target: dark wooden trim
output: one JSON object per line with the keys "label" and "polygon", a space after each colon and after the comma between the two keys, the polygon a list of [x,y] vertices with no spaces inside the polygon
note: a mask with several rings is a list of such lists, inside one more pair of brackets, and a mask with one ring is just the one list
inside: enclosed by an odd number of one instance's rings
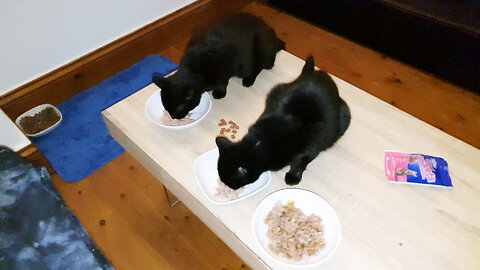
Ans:
{"label": "dark wooden trim", "polygon": [[229,1],[217,0],[199,0],[144,27],[74,61],[12,91],[0,97],[0,107],[12,120],[25,111],[40,104],[48,103],[57,105],[77,94],[93,86],[136,63],[148,55],[157,53],[162,50],[171,46],[188,37],[195,31],[223,17],[236,12],[245,5],[254,1],[250,0],[233,0]]}
{"label": "dark wooden trim", "polygon": [[[437,22],[448,25],[457,29],[461,31],[468,31],[476,34],[480,34],[480,28],[476,27],[473,22],[478,22],[478,14],[475,18],[471,17],[467,22],[458,21],[459,14],[465,16],[464,11],[469,8],[474,10],[478,10],[478,6],[467,1],[456,1],[440,3],[436,3],[437,7],[437,11],[433,10],[427,6],[420,2],[414,5],[409,1],[387,0],[380,0],[387,4],[404,10],[410,13],[415,15],[424,17]],[[444,16],[448,9],[450,16]],[[438,14],[439,9],[443,14],[441,15]],[[471,13],[476,14],[475,11]]]}
{"label": "dark wooden trim", "polygon": [[23,148],[17,151],[16,151],[21,157],[25,158],[34,153],[35,152],[37,148],[31,143],[30,144]]}

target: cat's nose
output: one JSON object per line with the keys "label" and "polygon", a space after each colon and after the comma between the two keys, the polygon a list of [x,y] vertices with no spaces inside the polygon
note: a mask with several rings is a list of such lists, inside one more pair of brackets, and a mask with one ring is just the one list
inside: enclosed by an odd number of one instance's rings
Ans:
{"label": "cat's nose", "polygon": [[230,188],[235,190],[243,186],[241,185],[235,181],[225,181],[224,183]]}

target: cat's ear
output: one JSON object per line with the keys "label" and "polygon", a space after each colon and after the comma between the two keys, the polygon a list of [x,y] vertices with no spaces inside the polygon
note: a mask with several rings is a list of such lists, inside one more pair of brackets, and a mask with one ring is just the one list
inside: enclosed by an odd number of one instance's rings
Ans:
{"label": "cat's ear", "polygon": [[217,137],[216,139],[216,143],[220,151],[221,151],[228,148],[232,145],[233,145],[233,142],[232,142],[228,139],[224,137]]}
{"label": "cat's ear", "polygon": [[279,50],[285,50],[285,42],[283,40],[279,39],[277,39],[278,49]]}
{"label": "cat's ear", "polygon": [[152,79],[153,83],[155,83],[159,88],[164,89],[168,87],[169,83],[167,79],[168,78],[166,78],[159,76],[153,76]]}
{"label": "cat's ear", "polygon": [[312,55],[311,55],[309,56],[308,56],[305,62],[305,64],[302,70],[302,75],[309,74],[313,72],[314,72],[314,59]]}

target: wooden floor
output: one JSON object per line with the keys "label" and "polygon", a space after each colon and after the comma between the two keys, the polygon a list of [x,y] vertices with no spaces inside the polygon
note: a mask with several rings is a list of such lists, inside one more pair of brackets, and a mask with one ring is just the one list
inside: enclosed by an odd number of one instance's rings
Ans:
{"label": "wooden floor", "polygon": [[[168,205],[161,183],[156,179],[128,154],[124,154],[79,183],[70,184],[64,182],[54,174],[54,183],[72,210],[78,217],[98,246],[117,269],[244,269],[249,268],[236,255],[181,203],[174,207]],[[272,26],[287,44],[288,51],[304,59],[308,54],[314,54],[318,66],[347,81],[420,118],[426,119],[439,128],[451,130],[469,138],[470,142],[479,143],[478,130],[474,131],[468,129],[475,129],[479,127],[480,98],[463,92],[462,90],[402,64],[277,11],[254,2],[243,9],[261,16]],[[443,121],[430,111],[441,97],[429,97],[433,104],[419,108],[417,99],[422,98],[422,93],[416,96],[411,93],[424,89],[451,97],[452,108],[440,103],[445,114],[458,114],[458,124],[453,121]],[[185,39],[158,53],[178,63],[189,38]],[[465,113],[458,113],[458,102],[463,102]]]}
{"label": "wooden floor", "polygon": [[156,179],[128,154],[124,154],[79,183],[67,184],[56,175],[53,176],[55,185],[65,200],[67,204],[78,217],[92,238],[112,263],[116,269],[169,269],[173,270],[192,269],[249,269],[246,265],[188,209],[180,203],[172,207],[168,204],[163,187]]}

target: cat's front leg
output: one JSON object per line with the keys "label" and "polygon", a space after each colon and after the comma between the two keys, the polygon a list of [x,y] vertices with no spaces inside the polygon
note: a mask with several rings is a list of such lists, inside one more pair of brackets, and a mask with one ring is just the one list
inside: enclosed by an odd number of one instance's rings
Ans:
{"label": "cat's front leg", "polygon": [[249,87],[253,85],[258,75],[261,71],[261,69],[256,69],[251,75],[247,76],[242,79],[242,85],[246,87]]}
{"label": "cat's front leg", "polygon": [[295,185],[299,184],[302,178],[303,173],[305,170],[308,164],[314,159],[316,155],[311,155],[307,154],[303,153],[305,154],[301,154],[294,158],[290,165],[290,170],[286,173],[285,178],[285,183],[288,185]]}
{"label": "cat's front leg", "polygon": [[226,84],[224,85],[216,86],[213,88],[212,95],[215,99],[220,99],[225,97],[226,95],[226,90],[227,86]]}

